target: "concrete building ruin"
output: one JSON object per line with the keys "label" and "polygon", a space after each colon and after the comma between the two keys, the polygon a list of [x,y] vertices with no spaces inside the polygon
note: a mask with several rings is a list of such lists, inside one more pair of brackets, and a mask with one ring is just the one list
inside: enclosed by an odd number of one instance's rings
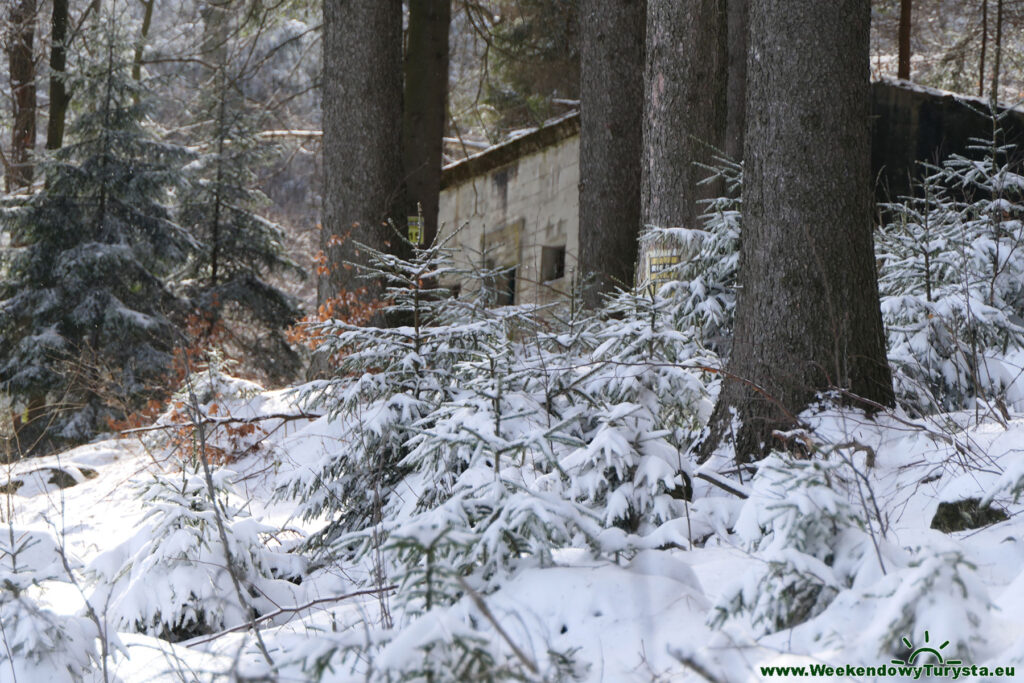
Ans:
{"label": "concrete building ruin", "polygon": [[[570,289],[576,268],[579,240],[578,197],[579,173],[579,113],[574,113],[553,121],[529,133],[449,165],[443,171],[439,218],[442,236],[458,229],[454,242],[464,263],[508,268],[509,276],[496,284],[500,303],[548,303]],[[954,153],[964,153],[971,137],[991,138],[992,120],[985,101],[888,79],[872,83],[872,164],[880,202],[906,195],[911,189],[911,177],[919,174],[919,161],[934,163]],[[1009,109],[1001,123],[1007,143],[1024,143],[1024,110]]]}
{"label": "concrete building ruin", "polygon": [[492,267],[509,267],[509,276],[498,286],[500,303],[546,303],[569,288],[578,250],[579,116],[574,113],[529,133],[447,166],[443,171],[439,215],[442,236],[459,229],[454,238],[462,260]]}

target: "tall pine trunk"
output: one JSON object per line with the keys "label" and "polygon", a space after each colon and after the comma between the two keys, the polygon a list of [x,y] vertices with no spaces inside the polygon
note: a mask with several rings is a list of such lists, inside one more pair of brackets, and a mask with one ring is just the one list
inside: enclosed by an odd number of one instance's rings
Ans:
{"label": "tall pine trunk", "polygon": [[643,88],[646,5],[645,0],[582,0],[580,11],[581,37],[581,106],[579,217],[579,270],[585,276],[594,276],[595,280],[586,290],[585,303],[592,307],[598,305],[601,293],[609,291],[619,284],[632,286],[637,252],[637,240],[641,223],[641,171],[643,115]]}
{"label": "tall pine trunk", "polygon": [[415,215],[420,206],[423,220],[422,244],[431,244],[437,234],[442,162],[442,144],[447,115],[447,99],[449,47],[448,43],[451,18],[451,0],[410,0],[406,51],[404,64],[405,90],[403,132],[404,136],[403,144],[408,200],[408,215]]}
{"label": "tall pine trunk", "polygon": [[5,184],[8,191],[18,187],[25,187],[31,184],[33,176],[33,167],[31,156],[35,148],[36,128],[36,72],[33,52],[37,9],[35,0],[12,0],[8,16],[7,50],[13,111],[12,122],[11,153],[5,175]]}
{"label": "tall pine trunk", "polygon": [[[216,89],[218,100],[214,126],[217,152],[216,165],[209,230],[210,268],[208,286],[212,291],[219,283],[220,254],[222,249],[221,217],[225,201],[223,194],[224,155],[228,132],[227,118],[229,114],[229,100],[236,99],[230,94],[236,90],[234,83],[229,83],[227,75],[229,20],[233,9],[228,2],[208,2],[200,11],[203,27],[202,53],[205,61],[212,67],[203,87]],[[135,69],[140,66],[142,44],[141,41],[133,62],[133,78],[137,78]],[[207,333],[212,332],[217,311],[209,311],[210,319]],[[147,13],[151,12],[152,4],[146,7]]]}
{"label": "tall pine trunk", "polygon": [[726,0],[695,0],[683,4],[675,0],[648,0],[646,75],[646,105],[644,115],[644,154],[642,201],[644,223],[663,227],[676,226],[696,228],[701,210],[698,201],[713,191],[697,184],[708,172],[695,164],[712,162],[713,149],[722,149],[726,125],[728,57]]}
{"label": "tall pine trunk", "polygon": [[379,293],[372,285],[359,278],[360,273],[346,263],[365,261],[355,242],[386,251],[392,240],[391,220],[401,229],[404,203],[402,147],[401,143],[403,86],[402,75],[402,0],[324,0],[323,53],[323,223],[320,246],[327,258],[327,273],[319,281],[318,298],[321,305],[344,290],[354,290],[370,284],[370,297]]}
{"label": "tall pine trunk", "polygon": [[[792,428],[795,416],[821,391],[835,387],[885,405],[894,399],[886,357],[873,251],[869,123],[869,0],[752,0],[743,199],[743,229],[734,343],[726,377],[704,449],[705,456],[723,440],[733,440],[737,461],[759,457],[773,445],[773,430]],[[734,413],[742,424],[733,436]],[[792,48],[815,44],[814,51]]]}
{"label": "tall pine trunk", "polygon": [[749,23],[749,0],[727,0],[728,24],[728,66],[726,128],[724,150],[730,159],[737,162],[742,162],[746,119],[746,84]]}
{"label": "tall pine trunk", "polygon": [[137,81],[141,80],[142,66],[144,55],[145,45],[147,41],[152,22],[155,0],[142,0],[143,10],[143,18],[140,30],[139,40],[135,48],[132,69],[132,78]]}

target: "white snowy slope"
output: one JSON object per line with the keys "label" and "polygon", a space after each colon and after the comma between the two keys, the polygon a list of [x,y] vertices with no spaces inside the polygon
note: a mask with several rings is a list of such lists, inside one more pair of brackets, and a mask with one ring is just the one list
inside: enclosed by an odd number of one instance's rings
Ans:
{"label": "white snowy slope", "polygon": [[[739,487],[751,496],[744,501],[698,479],[685,529],[677,519],[659,533],[686,542],[630,549],[600,560],[584,544],[555,549],[549,563],[509,571],[492,592],[466,594],[450,608],[406,615],[391,601],[392,629],[381,629],[381,601],[371,594],[340,598],[372,586],[368,564],[299,559],[292,549],[327,520],[296,520],[293,500],[273,496],[283,480],[310,472],[331,449],[345,448],[337,424],[326,417],[284,418],[301,412],[284,392],[260,392],[251,386],[207,413],[257,426],[232,438],[248,453],[224,471],[233,493],[232,542],[236,558],[246,551],[256,572],[268,567],[258,596],[248,596],[267,653],[281,681],[386,679],[386,671],[413,671],[438,637],[481,637],[537,678],[556,678],[551,652],[565,657],[563,675],[591,681],[774,680],[761,675],[766,666],[889,666],[904,637],[916,647],[926,644],[974,669],[964,677],[996,679],[996,667],[1024,668],[1024,530],[1014,492],[1024,480],[1024,418],[1002,424],[963,413],[922,422],[893,414],[870,420],[855,412],[831,411],[805,416],[828,453],[796,465],[770,458],[756,477]],[[156,474],[181,479],[181,456],[151,431],[136,437],[99,442],[55,456],[22,461],[7,467],[0,480],[23,483],[6,497],[3,535],[55,538],[56,545],[36,544],[17,557],[40,579],[24,593],[68,624],[85,615],[85,596],[93,596],[115,549],[142,547],[146,531],[177,520],[151,512],[139,497]],[[123,681],[262,680],[270,668],[231,591],[226,588],[223,631],[242,626],[213,638],[201,635],[172,643],[129,627],[108,633],[107,679]],[[982,528],[946,533],[930,528],[940,504],[973,498],[990,503],[1009,517]],[[201,593],[200,581],[223,579],[222,566],[206,572],[171,563],[144,588],[167,611],[183,590]],[[45,664],[13,655],[4,660],[0,680],[25,680]],[[779,605],[789,603],[816,586],[804,618],[780,628]],[[114,624],[110,593],[92,608],[106,625]],[[84,680],[103,680],[102,660],[97,647]],[[372,648],[373,660],[341,657],[345,648]],[[63,489],[49,481],[58,469],[78,482]],[[268,554],[243,548],[250,538],[258,538]],[[165,557],[186,557],[189,548],[164,549]],[[226,446],[228,437],[213,433],[209,444]],[[834,526],[816,536],[820,518]],[[217,540],[206,560],[216,566]],[[850,680],[872,680],[871,674],[854,674]]]}

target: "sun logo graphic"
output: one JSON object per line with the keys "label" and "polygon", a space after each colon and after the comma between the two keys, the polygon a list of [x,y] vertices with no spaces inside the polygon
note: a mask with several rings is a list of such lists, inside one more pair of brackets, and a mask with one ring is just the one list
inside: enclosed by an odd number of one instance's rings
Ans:
{"label": "sun logo graphic", "polygon": [[937,661],[936,664],[943,665],[954,666],[962,663],[962,660],[944,660],[940,651],[946,648],[950,644],[948,640],[939,645],[937,649],[930,646],[930,635],[927,629],[924,633],[925,645],[915,648],[911,641],[906,637],[902,637],[902,642],[911,653],[903,660],[894,659],[890,661],[894,664],[903,665],[913,665],[919,656],[930,654],[934,656]]}

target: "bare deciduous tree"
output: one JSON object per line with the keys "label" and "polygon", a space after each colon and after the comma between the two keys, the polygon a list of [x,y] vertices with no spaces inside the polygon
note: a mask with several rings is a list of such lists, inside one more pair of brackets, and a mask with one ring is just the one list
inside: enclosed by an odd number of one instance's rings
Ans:
{"label": "bare deciduous tree", "polygon": [[33,177],[33,168],[31,157],[35,147],[36,129],[36,71],[34,57],[34,46],[37,10],[36,0],[12,0],[8,14],[9,21],[6,42],[13,109],[12,124],[11,153],[5,175],[7,190],[30,185]]}

